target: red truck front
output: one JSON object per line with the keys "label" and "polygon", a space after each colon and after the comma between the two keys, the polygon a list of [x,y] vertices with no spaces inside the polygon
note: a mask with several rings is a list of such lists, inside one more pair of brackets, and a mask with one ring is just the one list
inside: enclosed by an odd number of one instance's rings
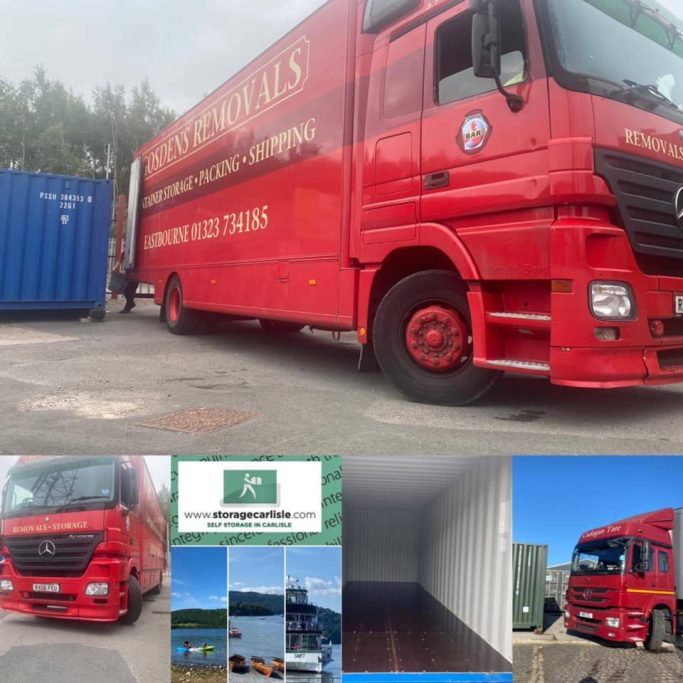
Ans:
{"label": "red truck front", "polygon": [[[160,587],[166,554],[165,524],[155,493],[144,493],[144,462],[142,458],[90,457],[24,457],[11,469],[3,492],[2,523],[0,539],[0,609],[47,617],[108,622],[122,620],[131,623],[141,615],[142,593]],[[152,495],[157,506],[150,506],[149,500]]]}
{"label": "red truck front", "polygon": [[583,533],[574,551],[565,610],[565,626],[569,630],[615,642],[644,643],[648,649],[659,650],[663,642],[672,642],[683,626],[676,588],[676,577],[681,559],[680,533],[673,533],[676,519],[679,527],[683,521],[683,511],[668,508],[623,520]]}

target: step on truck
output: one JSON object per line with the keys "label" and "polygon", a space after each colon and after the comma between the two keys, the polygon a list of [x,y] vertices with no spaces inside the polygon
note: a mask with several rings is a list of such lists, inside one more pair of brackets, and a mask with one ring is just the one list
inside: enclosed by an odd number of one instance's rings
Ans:
{"label": "step on truck", "polygon": [[[412,400],[459,406],[481,397],[505,371],[545,377],[558,386],[608,388],[680,382],[683,375],[683,9],[667,9],[654,0],[331,0],[136,152],[132,167],[125,262],[131,279],[153,284],[163,319],[174,334],[198,333],[217,314],[260,321],[267,332],[296,332],[305,326],[337,332],[355,331],[362,348],[361,369],[375,364]],[[226,39],[240,26],[225,26]]]}
{"label": "step on truck", "polygon": [[2,518],[0,532],[0,609],[43,617],[89,621],[134,623],[141,614],[144,594],[160,592],[167,563],[167,543],[166,520],[143,456],[115,457],[56,457],[28,456],[20,458],[10,471],[3,491]]}
{"label": "step on truck", "polygon": [[673,509],[669,508],[636,516],[583,533],[574,551],[564,614],[565,627],[569,630],[614,642],[643,644],[650,650],[659,650],[664,642],[675,642],[676,637],[683,636],[683,508]]}

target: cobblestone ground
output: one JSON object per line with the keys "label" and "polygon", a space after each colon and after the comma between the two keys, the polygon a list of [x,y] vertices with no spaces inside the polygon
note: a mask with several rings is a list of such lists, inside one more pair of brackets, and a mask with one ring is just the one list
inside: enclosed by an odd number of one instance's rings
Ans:
{"label": "cobblestone ground", "polygon": [[654,653],[633,648],[597,647],[593,645],[547,643],[549,644],[520,645],[514,646],[514,683],[681,683],[683,679],[683,649]]}

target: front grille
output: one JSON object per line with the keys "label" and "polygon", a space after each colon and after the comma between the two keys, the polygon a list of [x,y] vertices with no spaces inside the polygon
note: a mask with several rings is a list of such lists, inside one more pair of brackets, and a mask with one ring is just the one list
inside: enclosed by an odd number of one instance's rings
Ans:
{"label": "front grille", "polygon": [[683,169],[633,156],[607,150],[597,149],[595,155],[596,173],[605,179],[617,200],[617,219],[628,235],[639,266],[643,272],[654,275],[664,275],[683,276],[683,229],[677,223],[674,202],[677,191],[683,186]]}
{"label": "front grille", "polygon": [[[9,551],[10,557],[18,573],[24,576],[53,577],[78,577],[84,573],[98,544],[103,541],[103,532],[89,534],[76,534],[41,536],[5,537],[5,543]],[[51,544],[50,549],[54,548],[54,554],[47,552],[40,554],[41,545],[45,543]]]}
{"label": "front grille", "polygon": [[74,602],[77,596],[74,594],[60,594],[62,593],[49,594],[34,592],[25,592],[23,595],[25,599],[43,601],[49,600],[51,602]]}

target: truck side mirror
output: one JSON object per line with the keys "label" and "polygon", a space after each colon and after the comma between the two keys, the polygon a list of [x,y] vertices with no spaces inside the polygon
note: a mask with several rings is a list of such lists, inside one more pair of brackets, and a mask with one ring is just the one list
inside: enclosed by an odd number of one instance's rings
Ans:
{"label": "truck side mirror", "polygon": [[472,31],[472,56],[474,76],[488,78],[499,78],[501,73],[501,55],[500,51],[501,39],[501,34],[498,16],[495,11],[495,3],[483,0],[471,0],[470,5],[473,12]]}
{"label": "truck side mirror", "polygon": [[139,504],[137,471],[132,467],[126,467],[122,469],[121,480],[121,501],[123,505],[129,509],[132,509]]}
{"label": "truck side mirror", "polygon": [[511,111],[516,113],[522,110],[524,103],[523,98],[517,94],[506,91],[501,81],[501,54],[502,36],[499,17],[496,8],[496,0],[470,0],[469,8],[472,13],[472,55],[473,73],[477,77],[494,79],[497,89],[505,97]]}
{"label": "truck side mirror", "polygon": [[643,541],[642,544],[638,544],[634,546],[633,557],[633,572],[638,573],[645,573],[651,569],[649,562],[649,541]]}

